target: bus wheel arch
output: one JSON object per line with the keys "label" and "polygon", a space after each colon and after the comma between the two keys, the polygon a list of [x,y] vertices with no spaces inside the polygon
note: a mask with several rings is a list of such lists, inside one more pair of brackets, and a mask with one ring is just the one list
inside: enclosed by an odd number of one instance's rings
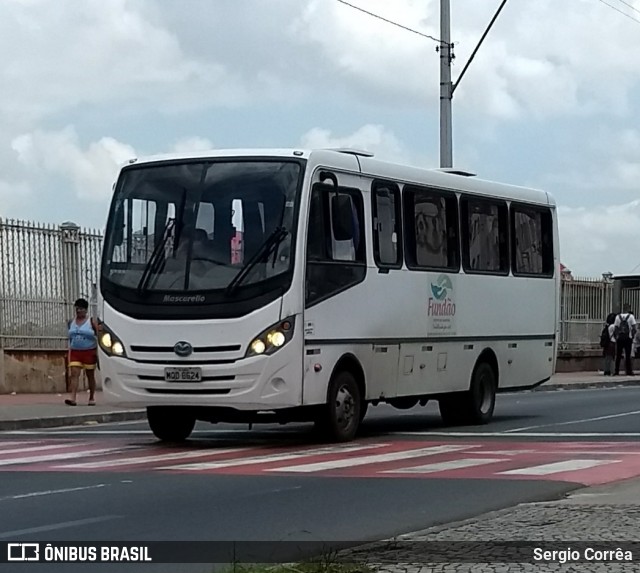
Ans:
{"label": "bus wheel arch", "polygon": [[316,420],[316,429],[320,431],[323,436],[331,440],[340,442],[349,441],[353,439],[366,412],[366,403],[364,399],[366,389],[364,371],[359,361],[351,354],[344,354],[336,364],[332,372],[327,389],[326,402],[319,410]]}
{"label": "bus wheel arch", "polygon": [[439,407],[442,419],[446,425],[477,425],[486,424],[492,419],[494,411],[499,378],[499,370],[496,356],[492,349],[488,348],[482,351],[476,362],[472,371],[468,391],[443,395],[439,401]]}

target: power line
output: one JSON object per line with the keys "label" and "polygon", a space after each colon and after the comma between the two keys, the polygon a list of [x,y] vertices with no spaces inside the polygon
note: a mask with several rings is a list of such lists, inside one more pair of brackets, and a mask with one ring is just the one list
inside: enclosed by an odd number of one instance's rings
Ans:
{"label": "power line", "polygon": [[469,59],[457,80],[453,85],[451,91],[452,96],[454,92],[472,61],[483,42],[500,13],[506,4],[508,0],[502,0],[502,1],[498,9],[494,15],[490,23],[483,34],[478,44],[472,53]]}
{"label": "power line", "polygon": [[620,2],[630,8],[636,12],[640,13],[640,9],[637,8],[631,4],[630,4],[624,0],[617,0]]}
{"label": "power line", "polygon": [[628,14],[616,7],[610,4],[604,0],[599,0],[600,2],[623,15],[637,23],[640,24],[640,20],[637,19]]}
{"label": "power line", "polygon": [[345,5],[388,23],[413,33],[432,40],[441,44],[441,40],[429,35],[407,27],[393,21],[387,19],[376,14],[363,9],[359,7],[349,3],[344,0],[336,0]]}

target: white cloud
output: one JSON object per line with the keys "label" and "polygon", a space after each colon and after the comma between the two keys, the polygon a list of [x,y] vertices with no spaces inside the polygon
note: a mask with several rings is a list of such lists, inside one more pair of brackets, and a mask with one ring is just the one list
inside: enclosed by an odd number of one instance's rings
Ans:
{"label": "white cloud", "polygon": [[91,143],[83,149],[79,141],[78,136],[72,126],[57,132],[48,132],[38,131],[22,135],[13,140],[12,146],[18,156],[19,161],[27,168],[63,176],[73,184],[78,197],[85,200],[103,202],[111,196],[112,186],[120,166],[128,160],[136,155],[133,148],[110,137],[104,137],[97,141]]}
{"label": "white cloud", "polygon": [[215,104],[238,105],[245,101],[248,92],[239,84],[236,73],[217,61],[205,61],[184,55],[179,39],[170,29],[159,24],[154,17],[154,3],[147,0],[135,3],[127,0],[83,0],[82,5],[66,0],[55,1],[34,0],[29,3],[0,4],[0,50],[13,55],[0,66],[0,77],[3,87],[0,97],[0,113],[19,114],[32,121],[57,111],[72,108],[80,104],[100,104],[120,102],[126,108],[136,105],[176,110]]}
{"label": "white cloud", "polygon": [[[621,57],[621,51],[632,53],[640,48],[640,36],[634,23],[604,5],[591,1],[559,2],[555,0],[528,2],[506,5],[457,88],[454,99],[478,117],[509,119],[539,118],[591,114],[599,112],[619,113],[628,106],[629,90],[637,83],[640,61]],[[293,31],[309,45],[316,46],[335,71],[329,79],[341,86],[351,86],[362,98],[394,101],[396,105],[414,106],[437,105],[439,94],[439,56],[435,51],[436,43],[393,26],[335,2],[311,0],[292,25]],[[453,81],[457,79],[498,6],[491,3],[465,1],[452,4],[451,34],[454,47]],[[406,0],[392,3],[385,0],[359,0],[354,4],[432,36],[439,38],[439,2],[435,0]]]}
{"label": "white cloud", "polygon": [[[188,11],[153,0],[83,1],[81,9],[70,0],[0,3],[0,49],[13,56],[0,65],[0,114],[17,114],[32,120],[86,103],[95,105],[120,102],[122,112],[142,106],[176,112],[219,105],[236,107],[267,99],[301,97],[301,86],[309,95],[322,86],[328,95],[348,91],[365,101],[422,108],[437,105],[439,93],[439,58],[434,41],[409,33],[339,3],[322,0],[276,0],[215,4],[193,0]],[[593,1],[538,0],[505,7],[457,90],[455,100],[478,116],[513,119],[532,114],[536,117],[603,111],[616,114],[627,108],[630,88],[637,84],[640,61],[620,56],[640,48],[640,37],[633,22]],[[466,1],[452,4],[452,33],[456,57],[453,73],[455,81],[495,10],[494,4]],[[358,5],[438,38],[439,34],[439,3],[435,0],[353,0]]]}
{"label": "white cloud", "polygon": [[9,209],[13,209],[20,205],[26,205],[26,203],[32,199],[32,191],[29,185],[25,182],[11,182],[3,180],[0,180],[0,217],[4,216],[5,212]]}
{"label": "white cloud", "polygon": [[578,208],[558,207],[561,256],[562,262],[580,276],[600,276],[603,272],[624,273],[630,272],[640,264],[640,251],[638,247],[638,238],[640,234],[640,199],[624,204],[588,208],[582,207]]}
{"label": "white cloud", "polygon": [[375,125],[367,124],[350,134],[342,136],[332,134],[330,130],[317,127],[310,130],[301,137],[301,146],[309,148],[354,148],[375,153],[376,158],[388,161],[396,161],[409,164],[411,160],[410,154],[392,132],[381,125]]}
{"label": "white cloud", "polygon": [[173,145],[172,150],[176,152],[181,153],[201,151],[205,151],[213,149],[214,147],[211,141],[205,138],[194,136],[181,139]]}
{"label": "white cloud", "polygon": [[[111,137],[104,137],[83,147],[80,142],[78,134],[72,126],[56,132],[38,131],[21,135],[13,140],[12,145],[20,163],[27,169],[61,176],[72,183],[78,198],[89,201],[104,202],[110,198],[113,184],[121,166],[130,159],[138,156],[135,149],[130,145],[119,141]],[[184,152],[213,149],[213,144],[207,139],[195,136],[180,139],[167,149],[159,151]]]}
{"label": "white cloud", "polygon": [[631,201],[638,196],[638,183],[640,179],[640,157],[637,151],[640,147],[640,131],[629,128],[615,130],[608,127],[599,127],[597,134],[586,136],[580,147],[568,146],[560,148],[558,155],[561,160],[544,174],[539,185],[543,187],[557,189],[564,199],[573,206],[583,205],[589,207],[602,203],[604,198],[608,198],[612,204],[620,204]]}

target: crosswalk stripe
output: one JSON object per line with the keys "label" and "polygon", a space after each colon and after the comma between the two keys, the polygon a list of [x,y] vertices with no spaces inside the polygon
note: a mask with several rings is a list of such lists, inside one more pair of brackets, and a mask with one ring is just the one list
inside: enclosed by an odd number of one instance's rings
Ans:
{"label": "crosswalk stripe", "polygon": [[536,450],[532,449],[517,449],[512,450],[508,449],[504,449],[502,450],[482,450],[482,455],[506,455],[511,456],[527,454],[533,454],[537,452]]}
{"label": "crosswalk stripe", "polygon": [[123,448],[119,447],[112,448],[104,448],[92,450],[69,452],[61,454],[54,454],[35,456],[20,457],[0,460],[0,466],[16,465],[23,464],[45,462],[82,457],[87,456],[99,455],[107,453],[122,451]]}
{"label": "crosswalk stripe", "polygon": [[507,461],[506,459],[491,458],[462,458],[462,459],[440,462],[418,466],[386,470],[379,473],[392,473],[415,474],[431,473],[443,471],[447,471],[485,465]]}
{"label": "crosswalk stripe", "polygon": [[14,447],[18,445],[24,446],[27,445],[32,445],[42,443],[42,440],[38,441],[39,440],[19,441],[9,440],[5,442],[0,442],[0,451],[2,451],[2,448],[7,448]]}
{"label": "crosswalk stripe", "polygon": [[381,447],[389,444],[370,444],[368,445],[340,446],[302,450],[298,450],[293,452],[278,454],[272,454],[228,460],[168,466],[159,468],[165,470],[196,470],[218,469],[256,464],[261,463],[265,464],[273,462],[293,460],[318,455],[347,453]]}
{"label": "crosswalk stripe", "polygon": [[202,457],[211,457],[222,454],[233,453],[247,450],[249,448],[222,448],[222,449],[202,451],[180,452],[118,459],[105,461],[60,465],[55,467],[61,469],[94,469],[117,466],[135,465],[161,461],[177,460]]}
{"label": "crosswalk stripe", "polygon": [[465,450],[478,446],[470,445],[443,445],[416,449],[377,454],[313,463],[269,469],[265,471],[278,472],[291,472],[308,473],[332,469],[339,469],[372,464],[428,456]]}
{"label": "crosswalk stripe", "polygon": [[72,444],[66,443],[68,444],[43,445],[21,448],[17,448],[5,450],[0,450],[0,456],[7,454],[12,454],[17,453],[22,454],[32,452],[38,452],[50,450],[74,447],[82,445],[83,446],[87,445],[86,443],[76,444]]}
{"label": "crosswalk stripe", "polygon": [[557,450],[549,450],[555,455],[599,455],[615,455],[636,456],[640,455],[640,451],[635,451],[602,450],[582,450],[578,451],[572,450],[564,450],[561,449]]}
{"label": "crosswalk stripe", "polygon": [[612,463],[617,463],[622,460],[583,459],[569,460],[534,466],[521,468],[498,472],[501,475],[545,475],[591,468]]}

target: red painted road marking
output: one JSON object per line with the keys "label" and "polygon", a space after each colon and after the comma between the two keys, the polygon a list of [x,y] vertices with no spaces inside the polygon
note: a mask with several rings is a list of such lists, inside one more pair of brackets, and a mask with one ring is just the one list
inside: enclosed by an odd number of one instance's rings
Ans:
{"label": "red painted road marking", "polygon": [[594,485],[640,476],[640,442],[531,442],[499,440],[437,440],[386,441],[367,439],[346,444],[318,445],[268,443],[260,445],[226,441],[222,443],[195,440],[177,447],[137,438],[86,438],[82,441],[70,439],[55,439],[30,443],[0,442],[0,471],[127,472],[148,472],[235,475],[257,475],[400,478],[423,479],[526,479],[564,481]]}

